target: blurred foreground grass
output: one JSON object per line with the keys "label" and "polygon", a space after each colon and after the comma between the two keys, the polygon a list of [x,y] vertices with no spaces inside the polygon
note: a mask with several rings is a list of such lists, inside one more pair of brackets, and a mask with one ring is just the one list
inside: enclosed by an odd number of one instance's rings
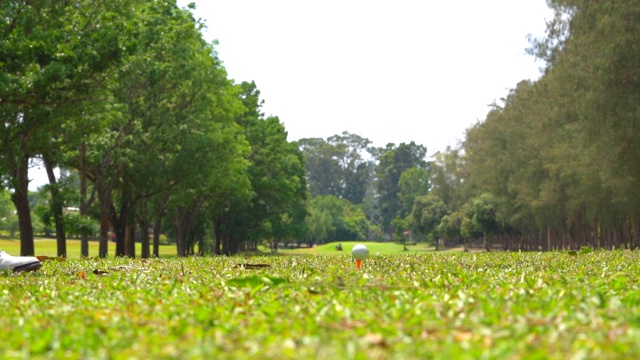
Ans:
{"label": "blurred foreground grass", "polygon": [[290,359],[519,359],[636,358],[640,353],[640,251],[593,252],[587,253],[435,253],[373,256],[364,262],[362,271],[358,271],[348,255],[330,256],[324,255],[178,258],[142,260],[122,259],[79,259],[46,262],[40,271],[22,274],[0,273],[0,328],[4,329],[0,350],[3,359],[43,358],[102,359],[166,358]]}

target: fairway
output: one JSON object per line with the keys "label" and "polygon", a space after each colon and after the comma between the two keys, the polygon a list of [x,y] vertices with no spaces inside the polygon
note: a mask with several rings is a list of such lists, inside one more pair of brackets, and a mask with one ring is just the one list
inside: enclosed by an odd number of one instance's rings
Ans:
{"label": "fairway", "polygon": [[143,260],[122,258],[49,261],[37,273],[0,273],[0,325],[4,331],[0,349],[3,359],[43,358],[122,359],[140,358],[223,359],[508,359],[635,358],[640,352],[640,251],[509,253],[415,253],[395,255],[371,255],[358,271],[348,253],[335,256],[322,255],[176,258]]}
{"label": "fairway", "polygon": [[[415,254],[435,251],[435,247],[422,243],[411,245],[406,245],[406,251],[402,244],[393,242],[378,242],[356,241],[338,241],[312,247],[288,248],[282,248],[278,249],[278,253],[291,255],[298,254],[309,254],[316,255],[320,254],[327,255],[350,255],[354,245],[358,244],[362,244],[366,245],[372,255],[409,254]],[[461,252],[462,248],[448,250],[447,252]],[[342,251],[336,249],[337,244],[341,244],[343,249]]]}
{"label": "fairway", "polygon": [[[48,256],[53,257],[57,256],[57,244],[55,239],[41,238],[34,239],[35,256]],[[0,239],[0,249],[12,255],[20,255],[20,241],[15,239]],[[72,240],[66,240],[67,248],[67,258],[78,258],[81,256],[80,247],[80,240]],[[161,257],[168,256],[176,256],[176,245],[160,245],[159,252]],[[89,256],[97,256],[99,243],[96,241],[89,241]],[[109,252],[110,256],[115,256],[115,242],[109,242]],[[141,253],[141,244],[136,242],[136,253],[139,257]],[[149,248],[152,250],[152,246]]]}

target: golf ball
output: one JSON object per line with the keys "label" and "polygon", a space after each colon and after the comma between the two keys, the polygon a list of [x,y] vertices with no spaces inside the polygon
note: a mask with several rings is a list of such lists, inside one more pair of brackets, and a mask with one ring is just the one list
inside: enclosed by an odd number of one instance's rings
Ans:
{"label": "golf ball", "polygon": [[358,260],[363,260],[367,258],[369,254],[369,250],[368,249],[365,245],[361,244],[358,244],[353,247],[352,251],[352,255],[353,259]]}

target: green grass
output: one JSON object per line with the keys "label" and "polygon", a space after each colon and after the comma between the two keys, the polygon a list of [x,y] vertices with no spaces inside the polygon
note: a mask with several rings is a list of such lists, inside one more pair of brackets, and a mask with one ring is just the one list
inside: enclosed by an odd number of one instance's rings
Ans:
{"label": "green grass", "polygon": [[[405,251],[403,245],[393,242],[379,242],[345,241],[333,242],[309,248],[305,247],[297,248],[290,248],[278,249],[278,252],[282,254],[312,254],[335,255],[350,255],[354,245],[359,244],[365,244],[369,250],[371,255],[378,254],[382,255],[395,254],[409,254],[429,252],[435,251],[434,247],[424,244],[408,245]],[[343,250],[339,251],[334,247],[338,244],[342,244]],[[462,249],[453,249],[448,252],[458,252]],[[269,251],[267,248],[263,251]]]}
{"label": "green grass", "polygon": [[[68,359],[221,359],[576,359],[589,358],[616,359],[637,358],[640,348],[640,251],[593,252],[589,253],[412,253],[370,256],[358,271],[348,253],[335,256],[323,255],[180,258],[140,260],[118,258],[69,260],[46,262],[40,271],[22,274],[0,273],[0,327],[2,331],[0,354],[3,359],[45,358]],[[237,266],[244,263],[265,265],[251,268]]]}
{"label": "green grass", "polygon": [[[34,242],[35,252],[36,256],[44,255],[53,257],[57,256],[57,245],[55,239],[41,238],[36,238]],[[20,255],[20,241],[16,239],[6,239],[0,239],[0,249],[12,255]],[[80,258],[80,240],[67,240],[67,258]],[[161,245],[159,251],[161,257],[168,256],[175,256],[177,251],[175,245]],[[89,256],[98,256],[98,241],[89,241]],[[115,243],[111,242],[109,244],[109,250],[110,256],[115,256]],[[141,254],[141,247],[140,243],[136,243],[136,254]]]}

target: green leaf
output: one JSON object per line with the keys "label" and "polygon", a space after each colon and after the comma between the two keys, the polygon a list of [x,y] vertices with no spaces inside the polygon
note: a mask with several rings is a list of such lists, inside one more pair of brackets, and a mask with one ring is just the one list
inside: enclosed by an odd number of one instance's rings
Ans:
{"label": "green leaf", "polygon": [[582,254],[588,254],[593,252],[593,250],[589,247],[586,246],[582,247],[582,248],[579,253]]}
{"label": "green leaf", "polygon": [[252,276],[244,277],[239,277],[231,279],[227,281],[227,285],[235,287],[243,287],[256,288],[262,286],[276,286],[288,282],[284,278],[266,275],[256,275]]}

